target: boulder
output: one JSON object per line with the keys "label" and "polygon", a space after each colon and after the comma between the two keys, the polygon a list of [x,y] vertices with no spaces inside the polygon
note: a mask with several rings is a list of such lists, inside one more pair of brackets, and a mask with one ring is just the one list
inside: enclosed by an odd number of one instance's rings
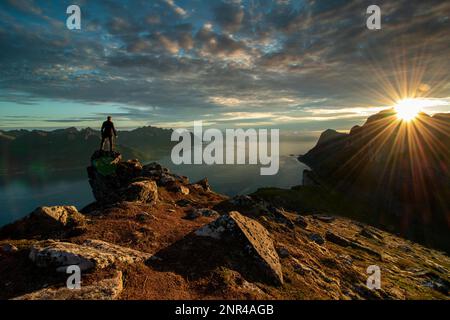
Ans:
{"label": "boulder", "polygon": [[162,173],[159,180],[159,184],[163,186],[169,185],[174,183],[176,182],[176,178],[170,174]]}
{"label": "boulder", "polygon": [[190,193],[190,189],[179,181],[172,181],[174,182],[167,183],[165,187],[166,187],[167,190],[174,193],[178,193],[184,195],[189,195]]}
{"label": "boulder", "polygon": [[324,238],[319,234],[315,233],[313,233],[309,235],[309,239],[314,242],[320,245],[323,245],[325,242]]}
{"label": "boulder", "polygon": [[68,266],[77,265],[84,271],[94,268],[103,269],[118,262],[130,264],[138,262],[147,259],[150,255],[145,253],[105,242],[98,240],[87,240],[81,245],[64,242],[59,242],[51,240],[35,243],[31,248],[29,257],[38,267],[47,268],[53,267],[60,272],[65,272]]}
{"label": "boulder", "polygon": [[206,192],[210,192],[211,190],[211,186],[210,186],[208,178],[205,178],[201,180],[195,183],[194,182],[194,186],[199,186],[202,190]]}
{"label": "boulder", "polygon": [[164,173],[164,168],[159,164],[155,162],[143,166],[143,172],[144,176],[149,176],[160,175],[163,171]]}
{"label": "boulder", "polygon": [[174,190],[177,192],[183,195],[189,195],[190,191],[189,188],[186,187],[182,185],[180,185]]}
{"label": "boulder", "polygon": [[186,216],[185,218],[189,220],[193,220],[203,216],[204,217],[218,217],[220,214],[216,211],[211,209],[205,208],[199,209],[195,208],[191,210],[190,210]]}
{"label": "boulder", "polygon": [[85,218],[83,214],[79,213],[77,209],[73,206],[54,206],[52,207],[41,207],[37,209],[31,213],[31,218],[35,220],[40,220],[45,223],[53,223],[58,225],[62,227],[72,227],[81,226],[85,224]]}
{"label": "boulder", "polygon": [[116,167],[116,172],[118,179],[122,182],[120,183],[125,184],[129,182],[129,181],[143,176],[143,167],[141,163],[137,160],[130,160],[123,162],[119,162]]}
{"label": "boulder", "polygon": [[306,228],[308,227],[308,223],[304,217],[302,216],[298,216],[295,220],[295,224],[301,227],[302,228]]}
{"label": "boulder", "polygon": [[272,240],[268,231],[258,222],[242,215],[238,212],[234,211],[220,217],[211,223],[201,228],[194,233],[198,236],[219,239],[224,242],[224,245],[229,245],[230,242],[240,246],[243,250],[247,252],[258,267],[270,282],[278,285],[283,284],[283,275],[279,257],[276,251]]}
{"label": "boulder", "polygon": [[38,208],[26,217],[14,223],[4,227],[0,231],[0,238],[4,238],[7,237],[15,239],[24,238],[32,238],[36,237],[40,238],[51,237],[61,237],[78,235],[86,230],[86,220],[84,215],[79,212],[74,206],[55,206],[53,207],[42,207]]}
{"label": "boulder", "polygon": [[123,193],[123,199],[127,201],[134,202],[151,203],[155,203],[158,199],[158,191],[156,183],[153,181],[142,181],[140,182],[135,182],[129,185]]}
{"label": "boulder", "polygon": [[12,299],[15,300],[113,300],[117,299],[120,294],[123,290],[123,280],[121,271],[116,271],[114,276],[112,278],[104,279],[87,286],[83,286],[79,289],[70,289],[66,287],[58,288],[47,288],[31,293]]}

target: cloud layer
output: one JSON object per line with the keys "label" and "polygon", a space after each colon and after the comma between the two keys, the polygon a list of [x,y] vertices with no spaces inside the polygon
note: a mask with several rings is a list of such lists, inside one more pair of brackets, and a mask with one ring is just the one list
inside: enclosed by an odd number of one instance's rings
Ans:
{"label": "cloud layer", "polygon": [[[14,116],[14,110],[21,104],[35,104],[38,109],[43,100],[68,101],[93,106],[81,119],[103,117],[103,113],[95,109],[96,104],[120,106],[114,109],[118,116],[130,122],[146,119],[152,124],[171,125],[202,119],[219,125],[248,124],[280,125],[315,122],[345,126],[352,119],[360,119],[370,111],[404,97],[421,96],[450,101],[449,63],[450,49],[450,2],[443,0],[418,0],[376,1],[382,10],[382,31],[371,31],[366,28],[366,9],[374,1],[340,0],[321,1],[313,0],[258,0],[190,1],[184,0],[78,1],[82,11],[82,31],[70,31],[65,28],[65,10],[71,1],[6,0],[0,4],[0,86],[1,116]],[[66,117],[58,117],[63,125],[74,113],[68,108]],[[448,103],[438,110],[450,111]]]}

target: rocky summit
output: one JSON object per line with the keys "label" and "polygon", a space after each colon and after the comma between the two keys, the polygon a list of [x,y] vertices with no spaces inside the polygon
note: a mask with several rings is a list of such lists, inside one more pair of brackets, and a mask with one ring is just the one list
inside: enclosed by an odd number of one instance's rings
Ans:
{"label": "rocky summit", "polygon": [[[369,225],[345,217],[345,210],[331,213],[306,201],[315,198],[309,195],[303,201],[288,201],[289,195],[298,194],[299,190],[264,190],[251,195],[229,198],[214,192],[207,179],[193,183],[156,163],[144,165],[137,160],[124,160],[119,153],[95,152],[87,171],[95,202],[82,209],[71,207],[40,207],[28,216],[0,230],[0,299],[36,300],[67,299],[123,299],[409,299],[448,299],[450,283],[450,260],[446,254],[430,249]],[[66,272],[70,266],[77,266],[81,271],[82,286],[78,291],[65,287],[69,276]],[[366,285],[370,275],[367,270],[376,265],[381,273],[381,288],[372,290]]]}

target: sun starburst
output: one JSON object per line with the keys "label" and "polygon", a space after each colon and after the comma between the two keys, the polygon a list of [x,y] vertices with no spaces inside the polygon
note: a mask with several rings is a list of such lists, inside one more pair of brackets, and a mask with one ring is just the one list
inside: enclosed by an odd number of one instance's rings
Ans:
{"label": "sun starburst", "polygon": [[411,121],[416,118],[421,111],[421,107],[424,103],[423,104],[424,101],[420,99],[405,99],[400,101],[396,104],[394,108],[396,112],[398,120],[399,119],[405,121]]}

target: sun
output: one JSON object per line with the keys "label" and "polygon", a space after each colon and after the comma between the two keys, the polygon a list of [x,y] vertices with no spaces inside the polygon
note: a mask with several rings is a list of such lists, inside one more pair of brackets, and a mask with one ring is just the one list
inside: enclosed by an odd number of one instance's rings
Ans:
{"label": "sun", "polygon": [[400,101],[394,107],[397,114],[398,119],[405,121],[411,121],[416,118],[421,111],[421,108],[424,102],[420,99],[405,99]]}

